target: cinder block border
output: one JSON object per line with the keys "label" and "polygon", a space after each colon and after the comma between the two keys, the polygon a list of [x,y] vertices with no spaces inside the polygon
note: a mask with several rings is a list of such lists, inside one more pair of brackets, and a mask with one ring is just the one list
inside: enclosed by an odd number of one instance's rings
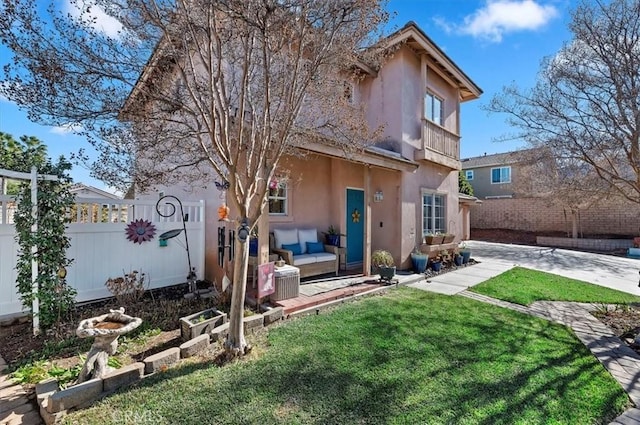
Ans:
{"label": "cinder block border", "polygon": [[[227,322],[207,333],[198,336],[183,343],[178,347],[173,347],[148,357],[142,361],[125,366],[112,372],[100,379],[94,379],[62,390],[58,389],[57,381],[53,378],[42,381],[36,385],[36,394],[40,410],[40,414],[46,425],[58,424],[68,412],[84,408],[119,389],[123,388],[173,366],[183,359],[189,358],[209,348],[211,341],[216,341],[225,337],[228,332],[229,323]],[[257,314],[243,318],[245,332],[251,332],[277,321],[283,319],[283,307],[269,308],[264,314]]]}

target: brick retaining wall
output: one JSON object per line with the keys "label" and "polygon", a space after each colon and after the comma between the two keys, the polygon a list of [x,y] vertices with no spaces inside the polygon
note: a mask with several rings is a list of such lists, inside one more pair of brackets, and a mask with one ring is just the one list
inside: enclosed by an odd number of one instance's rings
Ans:
{"label": "brick retaining wall", "polygon": [[[493,199],[483,200],[481,205],[474,205],[471,209],[470,220],[471,228],[484,229],[505,229],[536,232],[570,232],[572,224],[570,212],[564,210],[562,206],[549,204],[546,200],[535,198],[513,198],[511,199]],[[640,235],[640,205],[626,201],[607,201],[602,205],[592,207],[580,212],[579,231],[587,235]]]}

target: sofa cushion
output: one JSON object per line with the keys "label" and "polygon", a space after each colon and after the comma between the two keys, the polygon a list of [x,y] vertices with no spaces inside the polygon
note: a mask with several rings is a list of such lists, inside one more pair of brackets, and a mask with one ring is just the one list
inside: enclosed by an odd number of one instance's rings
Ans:
{"label": "sofa cushion", "polygon": [[321,253],[312,254],[316,257],[316,261],[319,262],[331,261],[335,261],[337,257],[334,253],[323,252]]}
{"label": "sofa cushion", "polygon": [[283,244],[294,244],[299,242],[298,237],[298,229],[275,229],[273,230],[275,242],[275,248],[281,249]]}
{"label": "sofa cushion", "polygon": [[302,254],[307,253],[307,242],[318,242],[317,231],[316,227],[311,229],[298,229],[298,240],[301,246],[302,250]]}
{"label": "sofa cushion", "polygon": [[294,256],[302,254],[302,249],[300,244],[299,243],[296,243],[292,244],[282,244],[282,249],[288,250],[291,251]]}
{"label": "sofa cushion", "polygon": [[306,242],[307,253],[312,254],[323,252],[324,252],[324,244],[321,242]]}
{"label": "sofa cushion", "polygon": [[298,255],[294,256],[293,261],[293,265],[296,266],[300,266],[308,264],[315,264],[317,261],[316,254],[301,254],[303,255]]}

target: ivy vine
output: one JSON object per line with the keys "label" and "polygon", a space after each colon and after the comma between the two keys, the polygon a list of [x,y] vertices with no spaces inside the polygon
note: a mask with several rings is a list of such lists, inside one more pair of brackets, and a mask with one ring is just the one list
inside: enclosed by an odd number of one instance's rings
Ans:
{"label": "ivy vine", "polygon": [[[69,266],[72,261],[66,257],[66,251],[70,245],[70,239],[65,232],[70,217],[68,213],[74,203],[74,197],[69,191],[71,180],[68,173],[72,165],[62,157],[53,165],[50,160],[40,161],[15,161],[14,171],[29,172],[30,162],[38,167],[38,173],[58,176],[58,181],[38,180],[38,202],[37,231],[32,234],[31,227],[33,223],[31,193],[29,182],[20,182],[16,197],[17,209],[14,217],[19,253],[17,264],[17,287],[24,307],[31,308],[35,296],[39,301],[39,320],[42,328],[46,329],[68,317],[75,304],[76,290],[67,285],[59,271]],[[38,261],[37,295],[32,290],[32,259]],[[38,246],[35,254],[30,251],[33,245]]]}

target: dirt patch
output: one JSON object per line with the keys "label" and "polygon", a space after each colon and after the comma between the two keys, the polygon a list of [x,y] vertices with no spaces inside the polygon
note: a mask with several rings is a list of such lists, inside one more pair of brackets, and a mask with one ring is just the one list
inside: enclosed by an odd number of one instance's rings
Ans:
{"label": "dirt patch", "polygon": [[[33,360],[50,360],[63,367],[69,367],[78,363],[78,353],[87,353],[94,338],[80,339],[75,336],[75,330],[81,320],[107,313],[111,310],[123,306],[126,314],[142,318],[143,322],[141,326],[130,334],[119,339],[121,347],[125,348],[129,361],[138,361],[148,356],[180,343],[179,318],[213,307],[221,307],[219,298],[195,299],[185,299],[184,295],[188,289],[186,284],[183,284],[146,292],[142,299],[122,306],[113,298],[79,306],[60,324],[38,336],[33,336],[30,321],[0,328],[0,354],[12,369],[26,361]],[[143,343],[126,345],[127,337],[144,334]]]}
{"label": "dirt patch", "polygon": [[640,345],[634,342],[635,338],[640,332],[640,306],[634,305],[626,305],[622,306],[612,306],[606,307],[604,306],[591,313],[610,328],[614,333],[617,336],[640,355]]}

